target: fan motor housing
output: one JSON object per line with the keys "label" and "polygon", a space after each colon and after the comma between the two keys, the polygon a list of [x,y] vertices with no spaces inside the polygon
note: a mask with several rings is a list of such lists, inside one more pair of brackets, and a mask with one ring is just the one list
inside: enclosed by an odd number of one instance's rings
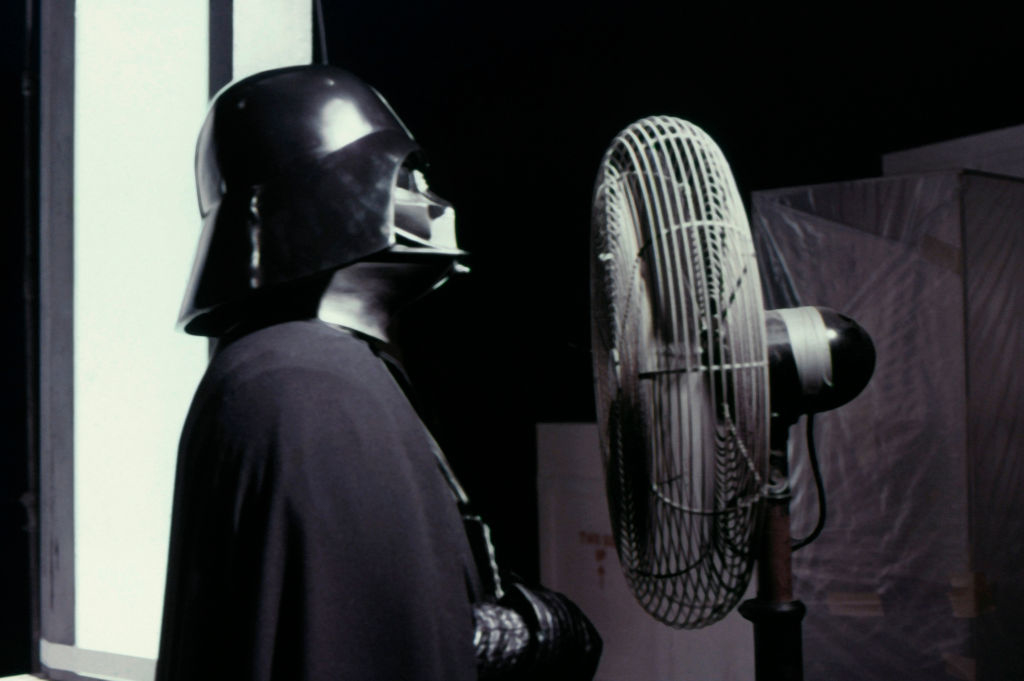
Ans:
{"label": "fan motor housing", "polygon": [[809,306],[766,311],[765,320],[769,362],[771,411],[773,422],[786,427],[798,420],[801,415],[831,410],[852,400],[865,388],[873,372],[876,359],[874,346],[869,335],[856,321],[829,308]]}

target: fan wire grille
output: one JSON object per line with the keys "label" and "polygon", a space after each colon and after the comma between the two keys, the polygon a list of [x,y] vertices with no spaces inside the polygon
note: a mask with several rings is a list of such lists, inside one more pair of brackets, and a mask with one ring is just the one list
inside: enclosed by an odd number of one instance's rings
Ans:
{"label": "fan wire grille", "polygon": [[714,141],[695,125],[668,116],[641,119],[619,134],[606,153],[595,191],[592,236],[592,298],[595,378],[607,489],[618,554],[629,586],[644,608],[659,620],[676,627],[695,628],[720,620],[740,601],[751,577],[765,474],[768,431],[767,368],[761,291],[747,219],[728,165]]}

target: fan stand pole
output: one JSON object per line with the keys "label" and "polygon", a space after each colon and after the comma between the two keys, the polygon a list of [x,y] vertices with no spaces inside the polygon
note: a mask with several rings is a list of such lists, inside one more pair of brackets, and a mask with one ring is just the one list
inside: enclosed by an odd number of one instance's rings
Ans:
{"label": "fan stand pole", "polygon": [[[753,623],[754,631],[756,681],[802,681],[803,677],[801,622],[806,611],[804,603],[793,599],[792,587],[790,518],[789,505],[791,495],[788,477],[788,428],[774,429],[769,462],[771,481],[763,529],[761,554],[758,563],[758,594],[756,598],[743,602],[738,609],[741,615]],[[778,429],[784,434],[780,439],[774,435]]]}

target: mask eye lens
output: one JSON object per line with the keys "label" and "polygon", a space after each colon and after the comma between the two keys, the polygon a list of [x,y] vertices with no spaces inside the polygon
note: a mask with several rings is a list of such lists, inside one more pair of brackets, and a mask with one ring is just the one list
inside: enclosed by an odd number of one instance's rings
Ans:
{"label": "mask eye lens", "polygon": [[414,170],[411,172],[413,185],[412,189],[421,193],[425,193],[429,190],[429,186],[422,172],[418,170]]}
{"label": "mask eye lens", "polygon": [[425,193],[429,190],[429,186],[425,177],[419,169],[415,169],[407,165],[403,165],[399,170],[396,180],[396,187],[418,193]]}
{"label": "mask eye lens", "polygon": [[407,190],[412,191],[416,190],[414,175],[412,170],[406,166],[403,165],[398,172],[396,180],[396,187]]}

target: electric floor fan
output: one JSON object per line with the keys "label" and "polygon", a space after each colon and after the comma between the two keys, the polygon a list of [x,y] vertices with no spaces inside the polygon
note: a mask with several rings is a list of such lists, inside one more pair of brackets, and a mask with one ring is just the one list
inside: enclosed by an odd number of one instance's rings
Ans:
{"label": "electric floor fan", "polygon": [[[744,208],[727,162],[715,142],[702,129],[677,118],[658,116],[636,121],[615,138],[605,154],[596,183],[592,216],[591,273],[592,333],[597,411],[609,509],[619,558],[630,589],[649,614],[672,627],[699,628],[718,621],[739,604],[758,565],[758,597],[740,604],[740,613],[754,624],[755,666],[758,681],[802,679],[801,621],[806,608],[793,597],[790,560],[793,547],[789,524],[788,430],[801,416],[834,408],[853,398],[866,386],[874,367],[874,349],[868,334],[851,319],[825,308],[810,307],[765,311],[754,249]],[[824,501],[816,460],[812,460],[823,519]]]}

